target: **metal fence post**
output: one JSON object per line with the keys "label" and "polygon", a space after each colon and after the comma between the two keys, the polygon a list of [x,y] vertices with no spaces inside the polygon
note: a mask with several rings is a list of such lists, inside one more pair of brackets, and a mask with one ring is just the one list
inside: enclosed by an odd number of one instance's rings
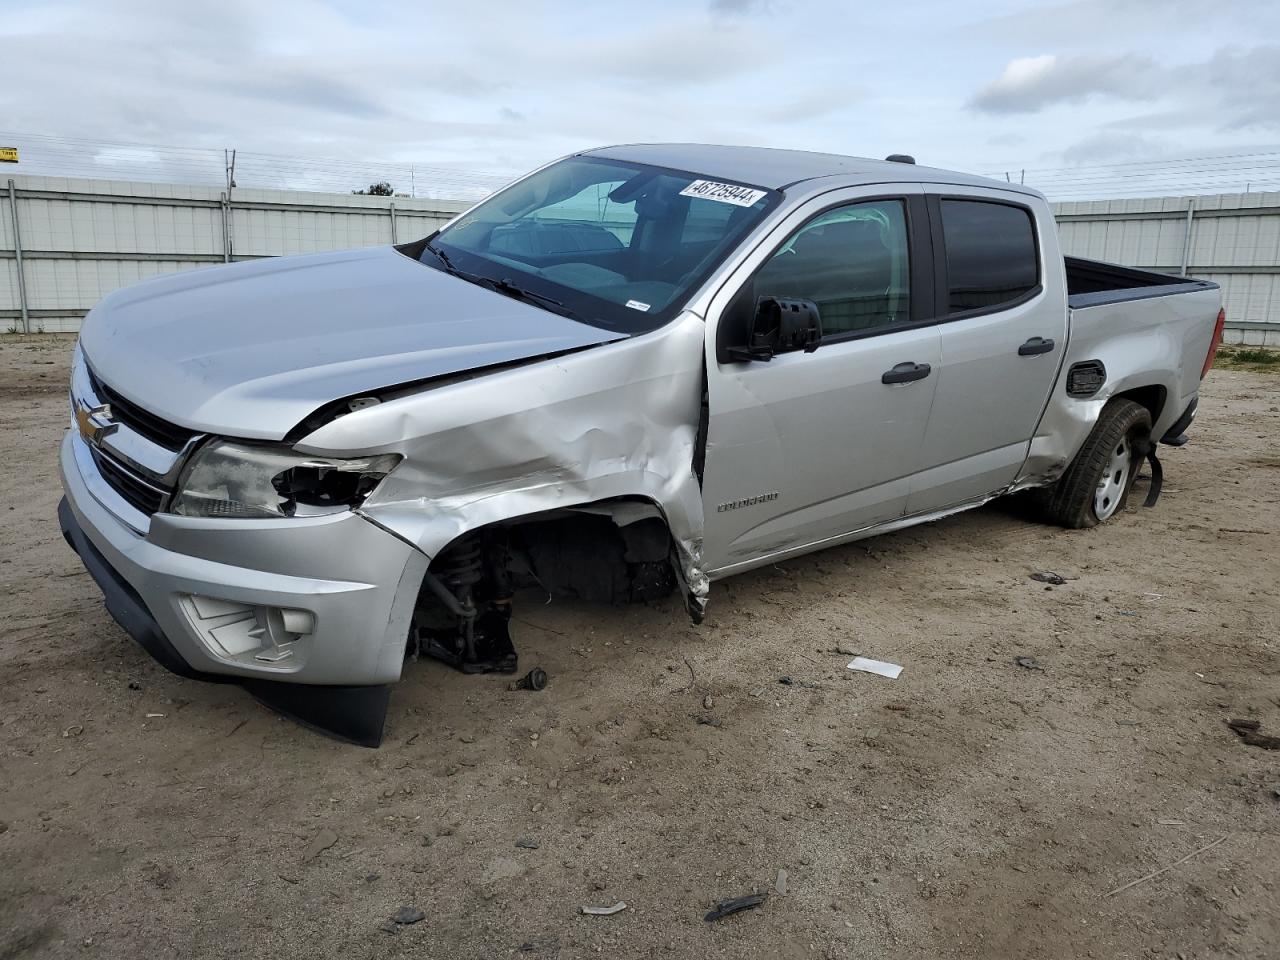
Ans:
{"label": "metal fence post", "polygon": [[391,233],[391,240],[392,244],[398,243],[397,234],[396,210],[394,202],[389,204],[389,209]]}
{"label": "metal fence post", "polygon": [[1190,259],[1195,203],[1194,198],[1189,198],[1187,208],[1182,259],[1180,275],[1184,277],[1187,276]]}
{"label": "metal fence post", "polygon": [[232,255],[230,212],[230,205],[228,195],[225,191],[220,194],[222,221],[223,257],[224,263],[230,263]]}
{"label": "metal fence post", "polygon": [[20,313],[23,332],[30,333],[30,326],[24,273],[24,269],[16,193],[16,187],[14,179],[10,178],[7,185],[13,232]]}

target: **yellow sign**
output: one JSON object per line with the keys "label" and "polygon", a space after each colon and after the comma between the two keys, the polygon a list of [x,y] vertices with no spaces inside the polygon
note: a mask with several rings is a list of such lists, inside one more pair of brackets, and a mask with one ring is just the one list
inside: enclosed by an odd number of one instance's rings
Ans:
{"label": "yellow sign", "polygon": [[0,147],[0,162],[11,162],[15,163],[19,162],[19,152],[17,147]]}

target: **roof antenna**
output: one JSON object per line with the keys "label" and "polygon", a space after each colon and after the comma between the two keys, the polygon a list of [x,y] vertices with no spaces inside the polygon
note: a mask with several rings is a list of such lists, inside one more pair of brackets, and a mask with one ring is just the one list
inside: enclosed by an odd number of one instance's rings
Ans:
{"label": "roof antenna", "polygon": [[913,156],[904,154],[891,154],[885,157],[885,161],[909,164],[915,164],[915,159]]}

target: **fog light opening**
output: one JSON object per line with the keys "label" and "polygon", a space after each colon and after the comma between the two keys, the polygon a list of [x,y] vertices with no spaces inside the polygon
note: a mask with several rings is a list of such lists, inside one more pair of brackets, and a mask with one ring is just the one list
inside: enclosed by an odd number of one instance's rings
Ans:
{"label": "fog light opening", "polygon": [[248,604],[200,595],[180,595],[181,606],[189,621],[211,652],[222,659],[242,662],[253,661],[268,664],[282,664],[294,659],[299,647],[298,641],[314,633],[316,621],[315,614],[307,610]]}

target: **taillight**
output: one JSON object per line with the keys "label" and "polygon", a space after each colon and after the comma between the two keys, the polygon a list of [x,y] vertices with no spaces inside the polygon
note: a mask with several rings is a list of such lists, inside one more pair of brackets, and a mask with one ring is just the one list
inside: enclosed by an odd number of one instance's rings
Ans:
{"label": "taillight", "polygon": [[1202,368],[1201,379],[1205,377],[1213,365],[1218,348],[1222,342],[1225,322],[1225,309],[1220,309],[1217,316],[1214,330],[1206,357]]}

